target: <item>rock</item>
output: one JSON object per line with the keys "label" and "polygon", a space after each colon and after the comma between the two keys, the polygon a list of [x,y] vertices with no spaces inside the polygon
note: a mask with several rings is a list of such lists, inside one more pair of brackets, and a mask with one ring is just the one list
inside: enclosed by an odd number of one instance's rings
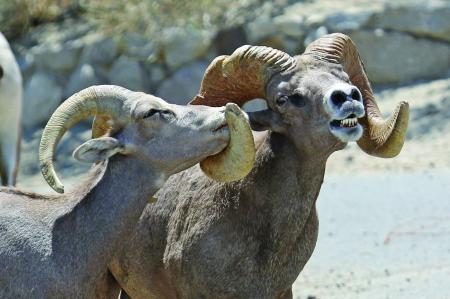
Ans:
{"label": "rock", "polygon": [[152,92],[158,88],[155,87],[158,87],[162,80],[163,81],[167,76],[167,74],[166,69],[164,65],[159,63],[143,63],[142,65],[146,79],[147,77],[146,82],[150,82],[150,87],[149,89],[147,85],[147,90]]}
{"label": "rock", "polygon": [[326,27],[324,26],[322,26],[309,32],[304,41],[304,44],[305,48],[311,43],[317,39],[329,33]]}
{"label": "rock", "polygon": [[381,30],[373,31],[359,31],[349,34],[356,44],[364,61],[369,77],[372,82],[381,84],[407,82],[418,79],[433,78],[444,74],[450,66],[450,46],[447,44],[426,39],[420,38],[415,38],[407,34],[395,32],[385,32]]}
{"label": "rock", "polygon": [[223,30],[218,33],[214,39],[214,44],[217,55],[228,55],[232,53],[235,49],[243,45],[247,45],[247,39],[245,30],[242,26],[239,26]]}
{"label": "rock", "polygon": [[165,61],[169,68],[169,69],[173,70],[188,62],[189,62],[205,54],[211,42],[211,38],[207,33],[190,27],[185,29],[171,27],[165,30],[162,35],[163,37],[161,43],[163,53],[165,57]]}
{"label": "rock", "polygon": [[334,13],[327,16],[324,22],[329,31],[334,32],[345,32],[358,30],[365,27],[368,23],[374,12],[368,11],[359,11],[354,13],[342,12]]}
{"label": "rock", "polygon": [[110,70],[109,75],[109,80],[111,84],[122,86],[131,90],[136,91],[145,91],[148,89],[145,85],[145,81],[143,72],[138,62],[126,56],[122,55],[115,61]]}
{"label": "rock", "polygon": [[40,141],[43,130],[43,128],[39,128],[36,130],[31,132],[27,130],[24,132],[21,145],[20,168],[20,173],[27,176],[36,174],[40,172],[38,154]]}
{"label": "rock", "polygon": [[168,79],[163,82],[157,92],[158,96],[169,102],[177,104],[186,104],[198,93],[203,75],[208,65],[206,62],[196,62],[186,65],[180,69],[175,73]]}
{"label": "rock", "polygon": [[35,62],[35,57],[31,53],[27,53],[22,56],[17,56],[17,62],[19,66],[21,72],[24,79],[24,81],[28,80],[34,72],[36,67]]}
{"label": "rock", "polygon": [[62,98],[62,89],[56,82],[54,78],[47,74],[38,72],[34,74],[25,86],[22,123],[27,128],[42,125],[46,123],[51,115],[58,106]]}
{"label": "rock", "polygon": [[152,59],[155,54],[155,45],[149,40],[137,34],[129,33],[122,36],[118,45],[120,53],[138,60],[145,60]]}
{"label": "rock", "polygon": [[381,28],[411,33],[417,36],[429,37],[446,41],[450,41],[450,1],[432,1],[424,3],[412,5],[390,5],[382,12],[375,15],[370,22],[369,25],[374,28]]}
{"label": "rock", "polygon": [[72,94],[92,85],[97,85],[102,83],[91,64],[81,64],[77,69],[71,76],[67,85],[67,87],[64,92],[64,97],[67,98],[71,96]]}
{"label": "rock", "polygon": [[287,14],[283,14],[274,18],[273,22],[276,28],[277,32],[292,38],[303,39],[305,34],[305,30],[304,17],[300,15]]}
{"label": "rock", "polygon": [[287,36],[283,36],[281,39],[281,43],[282,47],[278,49],[281,49],[287,53],[292,56],[301,54],[302,53],[304,49],[303,44],[303,39],[292,38],[292,37]]}
{"label": "rock", "polygon": [[258,44],[262,40],[272,36],[276,35],[276,28],[270,15],[263,15],[246,24],[245,30],[249,43],[253,45]]}
{"label": "rock", "polygon": [[[84,163],[79,163],[72,157],[72,153],[75,149],[75,148],[91,138],[91,129],[90,124],[83,122],[82,123],[67,131],[58,145],[54,159],[58,174],[65,176],[72,176],[78,174],[87,172],[91,165]],[[26,131],[22,143],[21,156],[20,171],[22,176],[30,176],[40,173],[40,170],[38,157],[39,145],[43,130],[42,128],[37,128],[39,129]]]}
{"label": "rock", "polygon": [[80,62],[82,64],[88,64],[94,67],[111,64],[114,60],[117,54],[117,46],[113,39],[109,37],[105,37],[97,34],[93,35],[90,35],[84,38],[85,46],[81,55]]}
{"label": "rock", "polygon": [[61,72],[69,72],[73,70],[76,66],[78,61],[79,56],[83,46],[80,40],[76,40],[60,44],[62,43],[39,45],[34,47],[30,49],[30,55],[34,56],[34,61],[37,67],[45,70]]}
{"label": "rock", "polygon": [[82,122],[71,129],[67,131],[59,143],[55,155],[55,159],[56,167],[61,175],[74,175],[86,172],[90,165],[85,163],[81,163],[75,160],[72,156],[73,151],[80,145],[86,141],[92,138],[91,124],[89,124],[86,122]]}

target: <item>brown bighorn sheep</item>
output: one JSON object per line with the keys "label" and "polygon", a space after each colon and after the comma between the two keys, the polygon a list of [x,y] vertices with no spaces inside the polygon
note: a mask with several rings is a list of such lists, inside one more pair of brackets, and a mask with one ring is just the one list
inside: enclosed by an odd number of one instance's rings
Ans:
{"label": "brown bighorn sheep", "polygon": [[0,32],[0,185],[8,185],[15,186],[18,167],[20,150],[21,132],[22,87],[22,79],[20,71],[10,47],[5,37]]}
{"label": "brown bighorn sheep", "polygon": [[363,151],[374,156],[387,158],[395,156],[401,151],[408,123],[409,108],[406,102],[401,102],[391,117],[383,119],[377,105],[356,47],[349,37],[342,34],[331,34],[314,41],[302,55],[294,57],[280,51],[266,47],[244,46],[238,49],[230,56],[220,56],[211,63],[203,79],[200,92],[192,103],[219,106],[231,101],[241,104],[254,98],[266,98],[268,110],[248,114],[254,130],[270,130],[258,149],[254,167],[248,176],[239,181],[230,183],[216,183],[204,176],[196,166],[171,177],[157,195],[157,203],[146,207],[130,241],[116,254],[110,265],[111,272],[129,296],[136,298],[292,298],[291,286],[312,254],[316,243],[318,226],[315,204],[323,181],[326,161],[332,153],[345,147],[346,143],[356,141]]}
{"label": "brown bighorn sheep", "polygon": [[[55,173],[52,160],[58,142],[66,130],[84,118],[93,115],[111,118],[112,130],[109,135],[89,140],[75,150],[74,157],[80,161],[98,163],[91,172],[88,181],[70,193],[57,196],[48,196],[29,193],[11,188],[0,188],[0,298],[98,298],[104,292],[108,278],[107,265],[120,242],[130,235],[146,204],[151,197],[164,183],[169,176],[221,151],[229,142],[232,151],[247,147],[246,142],[253,144],[250,127],[244,114],[234,103],[221,108],[198,106],[182,106],[169,104],[156,97],[115,86],[94,86],[75,94],[61,105],[52,116],[43,133],[40,148],[40,161],[43,174],[48,183],[59,193],[65,190]],[[235,167],[228,165],[217,165],[232,171]],[[234,173],[234,179],[242,177],[245,173]]]}

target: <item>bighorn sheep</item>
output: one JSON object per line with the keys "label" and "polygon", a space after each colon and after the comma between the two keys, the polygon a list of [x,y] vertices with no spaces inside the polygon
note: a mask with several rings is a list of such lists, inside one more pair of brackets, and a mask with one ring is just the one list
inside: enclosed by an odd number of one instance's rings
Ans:
{"label": "bighorn sheep", "polygon": [[10,47],[5,37],[0,32],[0,185],[7,185],[14,186],[16,182],[16,178],[18,169],[21,134],[21,124],[20,124],[22,104],[22,79],[20,71]]}
{"label": "bighorn sheep", "polygon": [[291,286],[312,254],[316,243],[318,226],[315,204],[323,181],[326,161],[332,153],[345,147],[346,143],[356,141],[362,150],[371,155],[386,158],[396,156],[402,148],[408,123],[409,107],[406,102],[401,102],[391,117],[383,120],[355,45],[347,35],[331,34],[316,40],[300,56],[292,57],[278,50],[259,46],[242,46],[230,56],[220,56],[211,63],[203,79],[200,92],[191,103],[218,106],[232,100],[240,105],[254,98],[266,98],[268,110],[248,114],[253,130],[270,130],[258,149],[254,167],[248,176],[239,181],[230,183],[216,183],[204,176],[196,166],[171,177],[157,195],[158,203],[146,207],[130,240],[115,256],[110,265],[110,271],[131,298],[292,298]]}
{"label": "bighorn sheep", "polygon": [[[40,161],[43,175],[51,187],[61,193],[65,190],[54,170],[52,159],[58,142],[66,130],[82,119],[92,115],[110,119],[111,131],[110,135],[88,140],[74,151],[74,157],[80,161],[98,163],[91,171],[88,181],[69,193],[56,196],[47,196],[29,193],[11,188],[0,188],[0,298],[98,298],[108,281],[107,264],[116,248],[131,232],[149,199],[164,183],[169,176],[219,152],[233,141],[237,151],[248,142],[253,143],[250,127],[244,113],[234,103],[221,108],[197,106],[180,106],[167,103],[156,97],[115,86],[94,86],[75,94],[61,105],[52,116],[43,133],[40,146]],[[234,173],[234,179],[242,177],[245,173]],[[233,165],[221,165],[229,169],[234,170]],[[241,138],[241,131],[250,138]]]}

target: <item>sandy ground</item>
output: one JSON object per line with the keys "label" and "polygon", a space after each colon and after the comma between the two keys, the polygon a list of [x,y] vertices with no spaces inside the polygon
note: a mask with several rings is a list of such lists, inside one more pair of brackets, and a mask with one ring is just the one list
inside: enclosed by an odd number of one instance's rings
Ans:
{"label": "sandy ground", "polygon": [[[371,298],[393,298],[397,299],[416,298],[439,299],[450,298],[450,78],[391,89],[385,89],[376,93],[383,112],[392,111],[399,100],[408,100],[411,105],[411,121],[407,141],[401,154],[393,159],[379,159],[364,154],[355,144],[351,144],[345,149],[332,155],[328,161],[325,179],[318,201],[320,225],[319,239],[314,254],[294,285],[294,298]],[[20,186],[26,189],[41,192],[51,192],[40,175],[19,178]],[[80,177],[63,177],[63,181],[69,189]]]}
{"label": "sandy ground", "polygon": [[450,298],[450,170],[410,172],[395,173],[389,172],[373,174],[340,175],[334,174],[328,175],[325,179],[318,202],[318,211],[320,222],[319,238],[315,252],[294,286],[294,298],[393,298],[397,299],[418,298],[436,299]]}

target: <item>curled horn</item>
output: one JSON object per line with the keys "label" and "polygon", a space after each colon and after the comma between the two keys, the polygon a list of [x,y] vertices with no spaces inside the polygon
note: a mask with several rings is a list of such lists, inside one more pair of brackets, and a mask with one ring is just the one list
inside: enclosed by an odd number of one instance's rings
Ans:
{"label": "curled horn", "polygon": [[250,46],[246,45],[237,49],[229,56],[219,56],[208,67],[203,78],[199,94],[191,102],[191,104],[214,106],[222,106],[231,101],[241,106],[247,101],[256,98],[266,98],[266,86],[272,76],[278,73],[284,73],[296,67],[296,61],[292,57],[281,51],[267,47],[261,46]]}
{"label": "curled horn", "polygon": [[129,99],[133,92],[119,86],[105,85],[100,86],[93,86],[85,89],[73,95],[62,104],[57,109],[52,115],[45,128],[41,139],[39,151],[39,159],[42,174],[49,185],[56,191],[60,193],[64,193],[64,187],[56,174],[53,163],[53,157],[58,143],[66,131],[80,121],[90,116],[99,115],[99,116],[106,115],[113,118],[119,123],[125,123],[128,119],[130,114],[126,112],[125,101]]}
{"label": "curled horn", "polygon": [[386,158],[393,157],[399,154],[403,146],[406,135],[409,119],[409,104],[404,101],[400,102],[392,115],[384,120],[379,109],[372,90],[361,59],[354,43],[348,36],[340,33],[336,33],[327,35],[318,39],[309,45],[303,55],[311,55],[317,59],[327,61],[331,63],[340,64],[348,75],[352,83],[359,88],[363,96],[366,113],[364,117],[360,122],[364,128],[364,133],[361,139],[357,142],[360,148],[367,153],[374,156]]}

